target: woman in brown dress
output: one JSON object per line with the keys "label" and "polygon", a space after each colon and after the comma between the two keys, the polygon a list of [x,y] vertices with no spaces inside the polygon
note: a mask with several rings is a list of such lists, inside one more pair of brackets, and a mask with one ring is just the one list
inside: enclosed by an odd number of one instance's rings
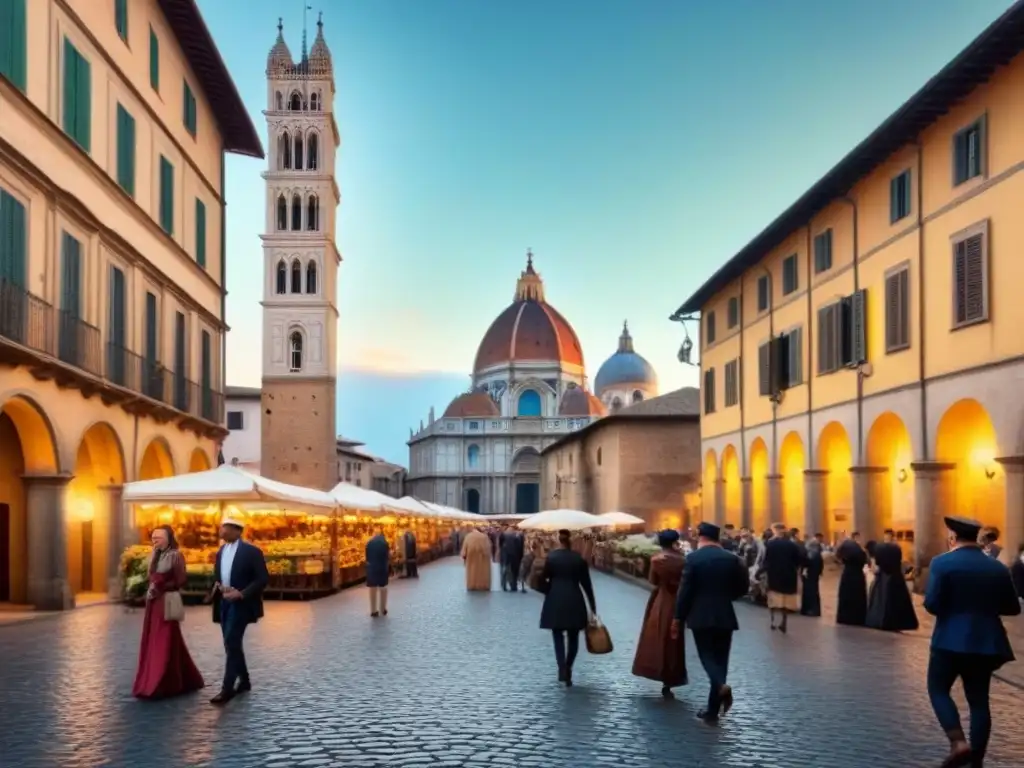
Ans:
{"label": "woman in brown dress", "polygon": [[671,636],[671,627],[675,609],[676,596],[681,581],[685,558],[679,550],[679,533],[674,530],[664,530],[657,537],[662,550],[651,558],[649,580],[655,588],[649,599],[632,669],[633,675],[657,681],[662,683],[662,695],[667,698],[673,698],[672,688],[685,685],[688,681],[685,658],[684,634],[680,632],[675,640]]}

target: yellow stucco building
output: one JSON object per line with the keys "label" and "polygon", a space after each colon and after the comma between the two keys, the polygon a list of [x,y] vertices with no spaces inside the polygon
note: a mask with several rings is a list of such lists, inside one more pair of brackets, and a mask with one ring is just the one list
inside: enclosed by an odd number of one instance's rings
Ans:
{"label": "yellow stucco building", "polygon": [[1019,248],[1024,239],[1024,133],[1024,5],[1019,1],[767,228],[725,264],[678,309],[675,319],[700,312],[702,388],[703,501],[708,518],[763,528],[774,521],[835,537],[857,530],[872,538],[892,526],[922,570],[943,547],[943,515],[964,514],[1001,528],[1006,553],[1014,557],[1024,534],[1024,303],[1020,295],[1024,270]]}
{"label": "yellow stucco building", "polygon": [[105,592],[116,575],[118,555],[131,534],[118,494],[122,483],[208,468],[214,464],[222,436],[224,323],[224,158],[227,151],[263,157],[259,138],[193,0],[0,0],[0,600],[48,609],[73,607],[75,594]]}

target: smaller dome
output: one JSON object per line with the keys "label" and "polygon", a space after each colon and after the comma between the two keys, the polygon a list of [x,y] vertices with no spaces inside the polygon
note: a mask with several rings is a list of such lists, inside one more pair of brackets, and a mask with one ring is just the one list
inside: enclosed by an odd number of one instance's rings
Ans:
{"label": "smaller dome", "polygon": [[332,70],[332,58],[323,35],[323,31],[322,12],[317,21],[318,32],[314,42],[310,50],[308,59],[309,69],[311,74],[330,74]]}
{"label": "smaller dome", "polygon": [[490,396],[484,392],[472,392],[462,394],[453,399],[443,414],[443,418],[480,417],[500,416],[500,409]]}
{"label": "smaller dome", "polygon": [[577,386],[571,386],[562,397],[559,407],[559,416],[569,417],[602,416],[606,414],[606,409],[597,396]]}
{"label": "smaller dome", "polygon": [[290,51],[283,37],[283,21],[279,17],[278,32],[278,36],[275,43],[269,52],[267,64],[267,74],[269,75],[286,71],[292,68],[294,64]]}
{"label": "smaller dome", "polygon": [[625,385],[640,386],[653,389],[657,387],[657,376],[653,368],[646,359],[634,351],[632,338],[628,329],[628,324],[624,323],[617,351],[602,364],[595,378],[595,390],[602,395],[606,390]]}

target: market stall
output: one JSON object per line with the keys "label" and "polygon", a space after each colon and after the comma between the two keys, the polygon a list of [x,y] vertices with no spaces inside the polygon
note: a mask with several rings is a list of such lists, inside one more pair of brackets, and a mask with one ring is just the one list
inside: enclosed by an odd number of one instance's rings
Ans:
{"label": "market stall", "polygon": [[125,577],[125,598],[134,599],[146,589],[146,562],[152,548],[146,545],[154,528],[161,525],[171,525],[186,563],[188,581],[182,597],[196,599],[207,595],[213,586],[213,570],[220,542],[219,527],[223,516],[237,517],[246,523],[245,537],[264,551],[270,578],[265,597],[311,598],[330,593],[337,587],[333,565],[337,547],[336,502],[330,494],[274,481],[227,465],[212,470],[124,485],[123,500],[133,505],[133,530],[139,544],[128,548],[122,556],[122,572]]}
{"label": "market stall", "polygon": [[347,483],[340,483],[330,491],[339,506],[337,522],[337,581],[342,589],[365,581],[366,574],[365,551],[367,542],[374,536],[378,528],[382,530],[389,542],[394,542],[399,534],[398,517],[385,513],[384,505],[393,499],[378,492]]}

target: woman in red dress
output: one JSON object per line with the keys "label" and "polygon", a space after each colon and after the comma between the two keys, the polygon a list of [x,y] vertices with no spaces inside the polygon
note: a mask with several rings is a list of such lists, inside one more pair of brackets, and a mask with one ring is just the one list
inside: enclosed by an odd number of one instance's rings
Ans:
{"label": "woman in red dress", "polygon": [[137,673],[133,688],[133,695],[138,698],[151,699],[172,697],[204,688],[204,680],[193,662],[184,641],[179,621],[167,620],[165,616],[165,594],[180,591],[187,581],[184,559],[178,549],[174,534],[170,526],[160,526],[152,532],[153,553],[150,560],[148,589]]}

